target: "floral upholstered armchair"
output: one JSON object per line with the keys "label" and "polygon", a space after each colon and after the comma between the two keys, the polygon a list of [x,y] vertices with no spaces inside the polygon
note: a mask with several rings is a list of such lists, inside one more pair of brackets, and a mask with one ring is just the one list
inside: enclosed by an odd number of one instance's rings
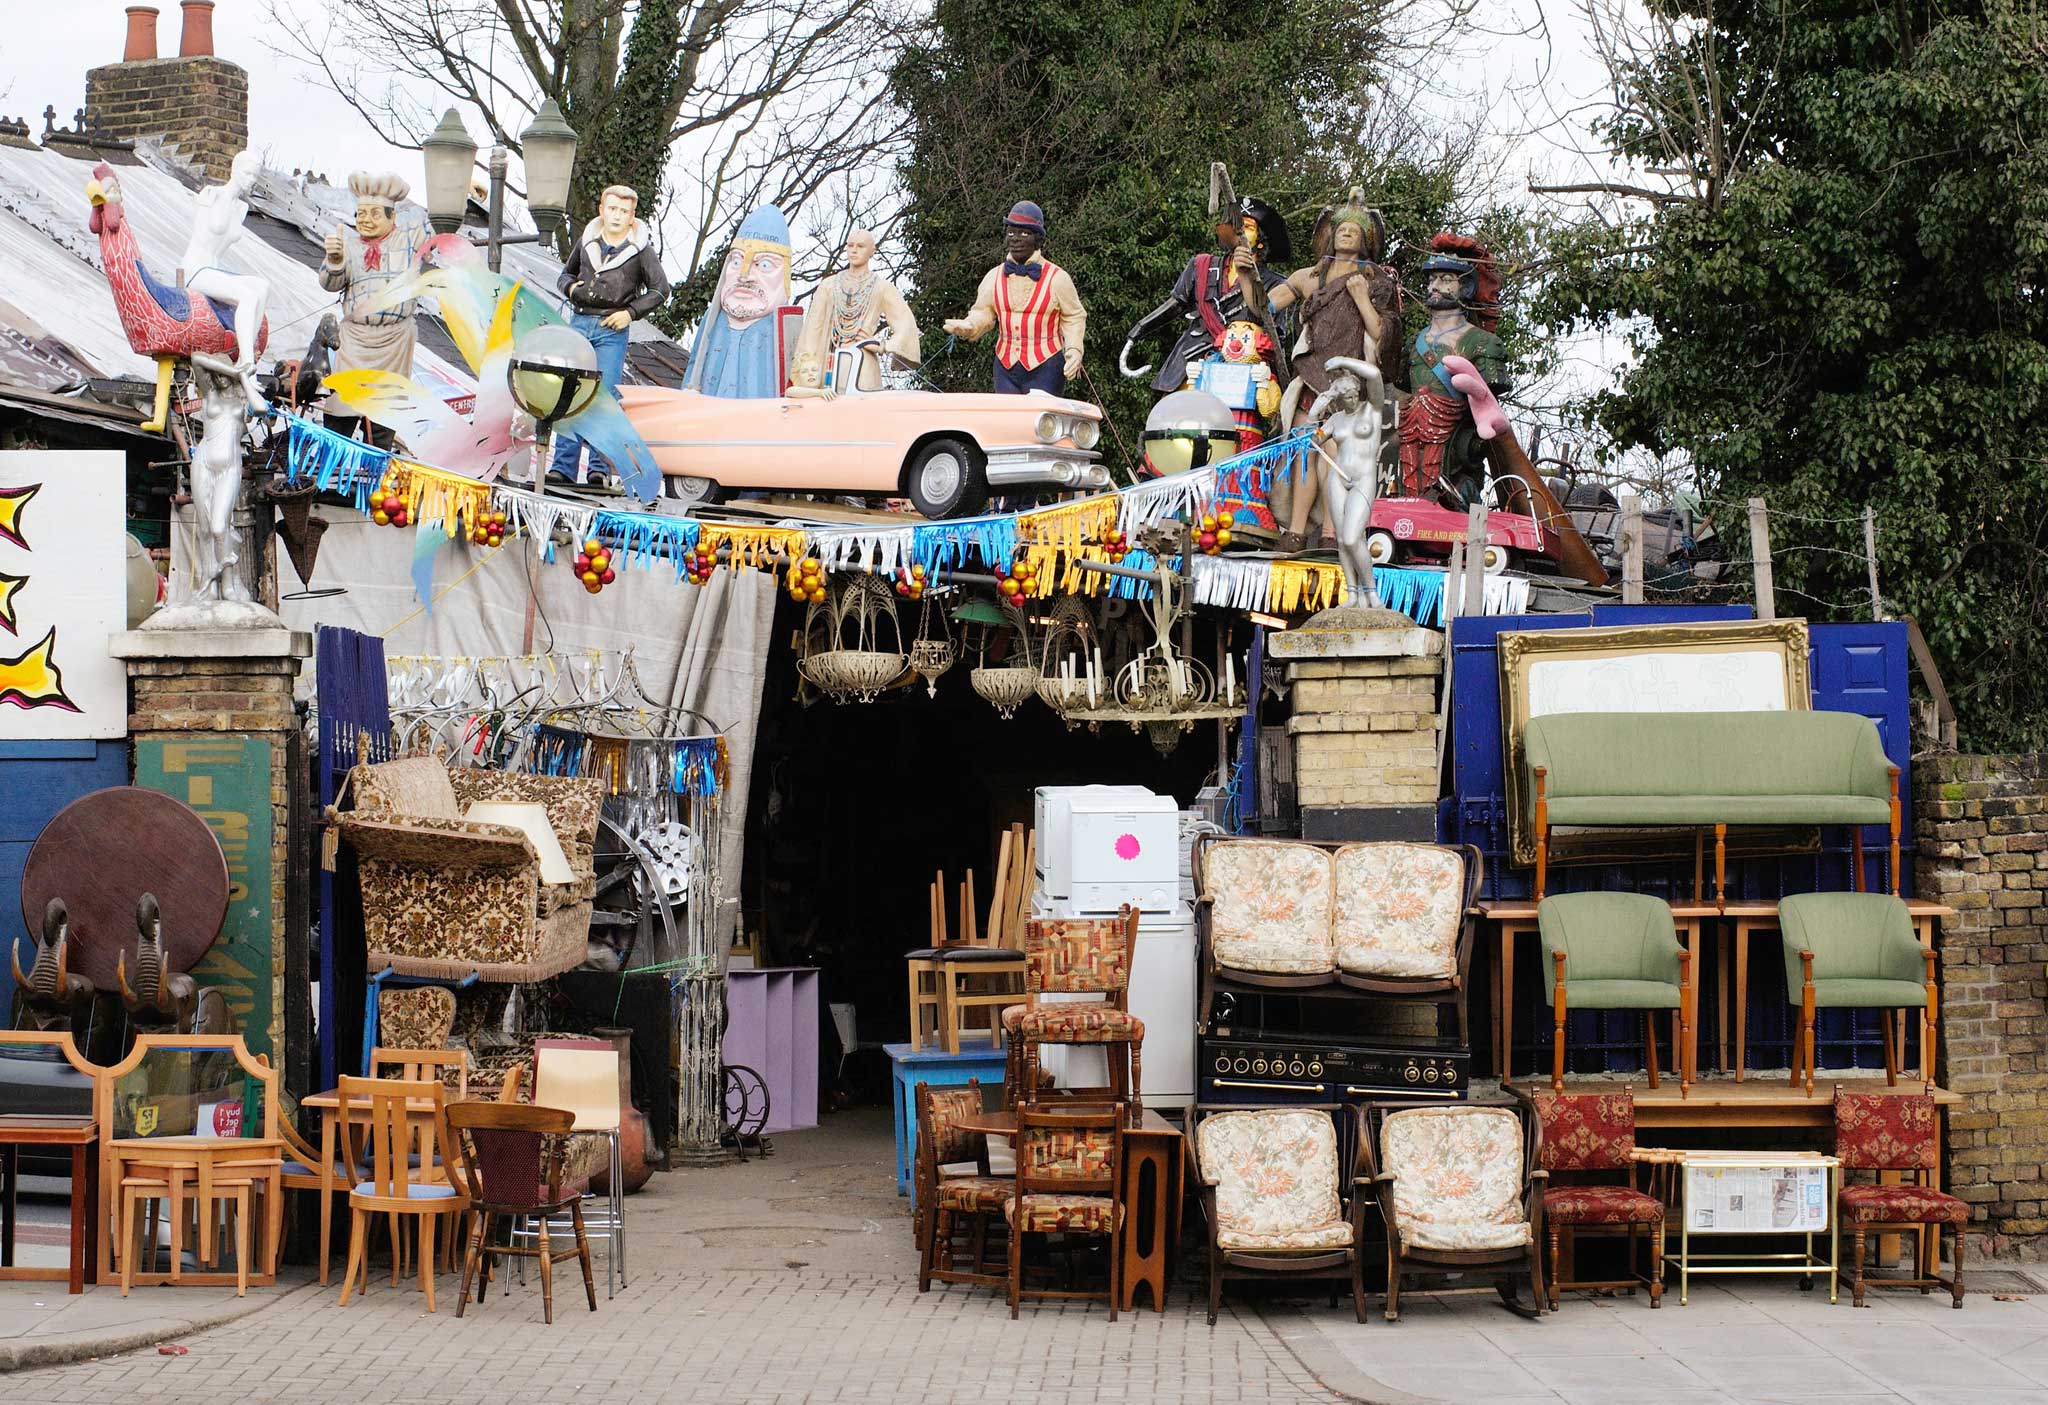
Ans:
{"label": "floral upholstered armchair", "polygon": [[[1663,1291],[1663,1254],[1671,1167],[1667,1162],[1648,1167],[1649,1190],[1638,1188],[1633,1093],[1625,1084],[1618,1092],[1572,1093],[1538,1090],[1530,1094],[1542,1131],[1539,1162],[1554,1178],[1543,1194],[1543,1215],[1549,1238],[1548,1300],[1552,1311],[1558,1310],[1561,1292],[1570,1289],[1622,1289],[1632,1295],[1638,1282],[1647,1288],[1650,1308],[1660,1307]],[[1626,1235],[1631,1276],[1620,1280],[1565,1280],[1562,1275],[1561,1238],[1566,1229],[1578,1235],[1596,1231]],[[1637,1238],[1649,1240],[1648,1274],[1634,1275]],[[1557,1184],[1556,1176],[1572,1176],[1571,1183]]]}
{"label": "floral upholstered armchair", "polygon": [[1475,847],[1396,842],[1325,844],[1295,840],[1252,840],[1205,835],[1197,841],[1193,856],[1197,920],[1202,946],[1203,1013],[1208,1018],[1219,991],[1281,989],[1303,994],[1352,991],[1427,1000],[1452,1013],[1461,1044],[1466,1038],[1465,994],[1477,916],[1475,903],[1484,861]]}
{"label": "floral upholstered armchair", "polygon": [[[358,857],[369,965],[412,975],[458,978],[474,972],[486,981],[534,981],[572,969],[584,960],[595,886],[593,853],[602,795],[600,781],[448,767],[430,756],[353,767],[345,791],[354,806],[334,816],[339,832]],[[533,843],[516,827],[465,820],[467,806],[482,800],[542,803],[574,875],[568,883],[544,883]]]}
{"label": "floral upholstered armchair", "polygon": [[[1852,1237],[1852,1303],[1864,1307],[1867,1240],[1872,1230],[1932,1229],[1916,1251],[1913,1276],[1876,1279],[1883,1286],[1914,1286],[1924,1295],[1936,1286],[1949,1289],[1955,1309],[1962,1307],[1965,1290],[1961,1270],[1972,1211],[1969,1204],[1934,1187],[1940,1163],[1939,1120],[1933,1091],[1869,1093],[1850,1092],[1837,1085],[1834,1097],[1835,1149],[1845,1178],[1850,1171],[1907,1173],[1905,1184],[1864,1183],[1842,1184],[1838,1194],[1839,1223]],[[1947,1225],[1954,1236],[1950,1276],[1945,1280],[1938,1275],[1940,1228]]]}
{"label": "floral upholstered armchair", "polygon": [[[1543,1311],[1544,1289],[1538,1246],[1543,1232],[1543,1191],[1549,1173],[1539,1167],[1541,1128],[1531,1105],[1524,1098],[1512,1106],[1475,1105],[1370,1109],[1361,1148],[1386,1226],[1389,1256],[1386,1319],[1398,1320],[1401,1279],[1407,1273],[1494,1270],[1497,1291],[1506,1307],[1531,1318]],[[1534,1305],[1524,1308],[1516,1298],[1514,1279],[1527,1277]]]}
{"label": "floral upholstered armchair", "polygon": [[1254,1280],[1285,1276],[1348,1280],[1358,1322],[1367,1320],[1362,1267],[1364,1195],[1354,1192],[1365,1184],[1354,1175],[1347,1178],[1340,1148],[1348,1138],[1339,1138],[1339,1119],[1354,1132],[1354,1108],[1301,1106],[1286,1108],[1189,1108],[1186,1119],[1188,1168],[1198,1193],[1209,1237],[1209,1322],[1216,1323],[1225,1279]]}

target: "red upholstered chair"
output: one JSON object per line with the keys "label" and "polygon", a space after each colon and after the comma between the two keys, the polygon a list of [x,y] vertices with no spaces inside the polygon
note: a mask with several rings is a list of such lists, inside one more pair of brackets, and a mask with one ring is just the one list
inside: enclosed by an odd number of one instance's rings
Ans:
{"label": "red upholstered chair", "polygon": [[[1632,1294],[1638,1282],[1647,1285],[1651,1308],[1661,1307],[1666,1197],[1638,1188],[1632,1091],[1624,1087],[1620,1092],[1567,1094],[1544,1090],[1531,1094],[1542,1129],[1539,1164],[1552,1175],[1543,1197],[1543,1215],[1549,1238],[1548,1298],[1553,1312],[1558,1308],[1560,1290],[1622,1288]],[[1649,1242],[1649,1276],[1605,1281],[1560,1281],[1561,1236],[1565,1231],[1621,1231],[1627,1238],[1632,1274],[1638,1235],[1647,1231]],[[1560,1185],[1559,1174],[1626,1172],[1626,1184],[1576,1180]],[[1666,1168],[1657,1167],[1652,1187],[1663,1175]]]}
{"label": "red upholstered chair", "polygon": [[[1116,917],[1031,919],[1025,923],[1026,1000],[1003,1011],[1002,1023],[1021,1062],[1010,1084],[1009,1101],[1039,1101],[1044,1091],[1038,1052],[1042,1044],[1100,1045],[1106,1052],[1108,1087],[1064,1090],[1053,1096],[1066,1100],[1126,1103],[1133,1126],[1140,1115],[1142,1020],[1128,1012],[1128,985],[1139,912],[1126,903]],[[1046,1001],[1040,997],[1047,995],[1100,994],[1101,1001]]]}
{"label": "red upholstered chair", "polygon": [[[1961,1269],[1970,1214],[1968,1203],[1933,1188],[1939,1153],[1936,1106],[1932,1093],[1850,1093],[1837,1085],[1834,1098],[1836,1154],[1840,1159],[1845,1182],[1849,1171],[1902,1171],[1912,1174],[1907,1184],[1843,1184],[1838,1195],[1839,1224],[1853,1236],[1852,1302],[1864,1306],[1866,1239],[1871,1230],[1894,1231],[1934,1226],[1926,1254],[1916,1265],[1916,1277],[1880,1279],[1885,1286],[1917,1286],[1923,1294],[1938,1286],[1950,1288],[1954,1308],[1961,1308],[1964,1294]],[[1939,1226],[1951,1226],[1954,1237],[1951,1278],[1938,1277]]]}

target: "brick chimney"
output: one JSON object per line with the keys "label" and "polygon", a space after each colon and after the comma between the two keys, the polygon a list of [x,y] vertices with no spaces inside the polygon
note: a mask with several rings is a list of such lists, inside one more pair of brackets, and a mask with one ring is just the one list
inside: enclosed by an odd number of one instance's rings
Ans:
{"label": "brick chimney", "polygon": [[226,180],[233,155],[248,145],[248,79],[244,69],[215,55],[212,28],[213,0],[182,0],[183,28],[177,57],[156,58],[156,10],[149,6],[130,7],[124,60],[88,71],[86,91],[87,125],[94,131],[120,139],[158,138],[214,180]]}

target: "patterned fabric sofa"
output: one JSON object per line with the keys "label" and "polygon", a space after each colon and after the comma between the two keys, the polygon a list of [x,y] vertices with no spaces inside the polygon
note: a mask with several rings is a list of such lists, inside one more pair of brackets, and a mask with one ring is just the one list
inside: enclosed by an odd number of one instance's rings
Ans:
{"label": "patterned fabric sofa", "polygon": [[[531,982],[574,968],[584,961],[595,886],[593,855],[602,794],[600,781],[448,767],[428,756],[352,768],[346,786],[354,807],[335,816],[340,835],[358,855],[369,966],[413,975],[458,978],[474,972],[484,981]],[[539,860],[530,841],[517,828],[462,819],[468,805],[483,801],[542,802],[575,876],[566,884],[542,883]]]}
{"label": "patterned fabric sofa", "polygon": [[1394,842],[1340,844],[1204,836],[1196,842],[1193,861],[1204,986],[1202,1008],[1206,1020],[1221,989],[1310,991],[1323,987],[1426,999],[1454,1009],[1460,1040],[1466,1035],[1465,991],[1477,914],[1475,904],[1483,863],[1476,847]]}

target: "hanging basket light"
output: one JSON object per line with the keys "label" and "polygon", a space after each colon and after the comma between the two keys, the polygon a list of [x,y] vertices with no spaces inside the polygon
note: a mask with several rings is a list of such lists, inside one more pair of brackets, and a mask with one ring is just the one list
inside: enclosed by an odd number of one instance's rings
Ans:
{"label": "hanging basket light", "polygon": [[975,692],[994,706],[1001,717],[1007,720],[1013,717],[1017,708],[1036,694],[1039,677],[1036,668],[1025,665],[991,667],[979,666],[970,671],[970,682]]}
{"label": "hanging basket light", "polygon": [[813,603],[806,618],[804,655],[798,660],[798,671],[807,683],[842,702],[854,700],[869,702],[903,675],[909,662],[902,649],[891,589],[872,575],[855,575],[835,583],[826,601]]}
{"label": "hanging basket light", "polygon": [[921,599],[922,606],[919,625],[919,637],[912,641],[908,656],[910,669],[925,681],[929,697],[935,697],[937,681],[957,660],[958,650],[943,611],[935,610],[932,599],[927,596]]}
{"label": "hanging basket light", "polygon": [[1091,706],[1100,696],[1091,698],[1091,652],[1098,642],[1094,622],[1087,607],[1078,596],[1068,595],[1057,598],[1044,618],[1034,653],[1039,676],[1035,686],[1039,698],[1063,717],[1073,709]]}

